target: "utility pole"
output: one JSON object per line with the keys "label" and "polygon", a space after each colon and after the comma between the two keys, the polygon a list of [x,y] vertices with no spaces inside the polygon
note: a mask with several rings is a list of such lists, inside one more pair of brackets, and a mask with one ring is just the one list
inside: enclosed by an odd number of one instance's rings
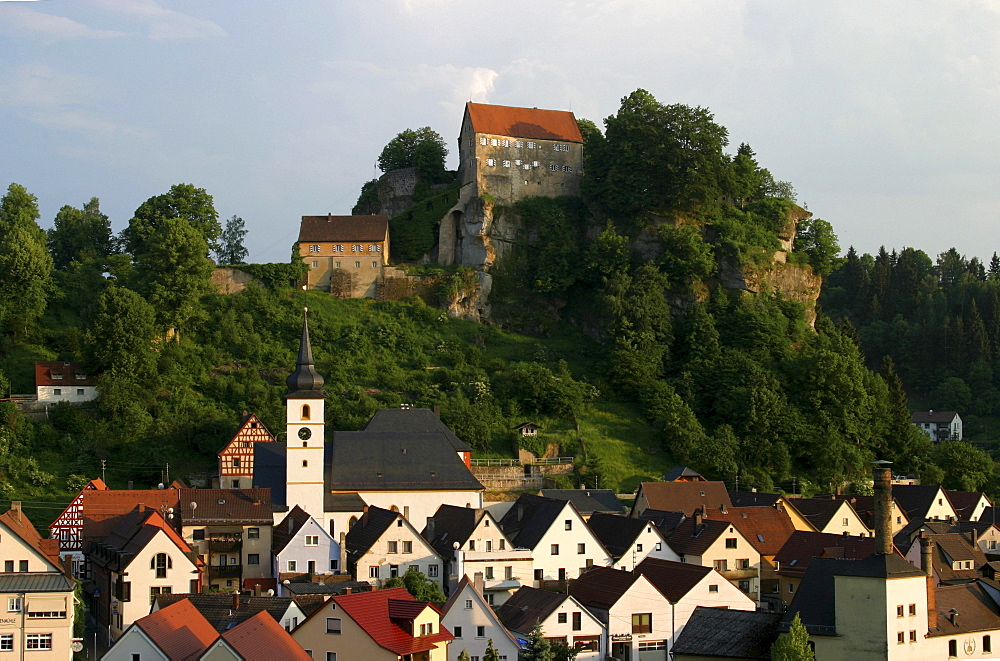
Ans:
{"label": "utility pole", "polygon": [[107,460],[103,459],[101,461],[102,481],[106,482],[105,473],[106,465],[106,461]]}

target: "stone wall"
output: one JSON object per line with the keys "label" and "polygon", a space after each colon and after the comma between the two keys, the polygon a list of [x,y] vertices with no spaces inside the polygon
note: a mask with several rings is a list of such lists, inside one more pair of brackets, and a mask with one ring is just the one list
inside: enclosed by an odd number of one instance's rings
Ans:
{"label": "stone wall", "polygon": [[263,286],[258,280],[249,274],[236,268],[226,267],[216,267],[211,276],[211,281],[218,293],[227,294],[234,294],[242,291],[252,284],[255,286]]}

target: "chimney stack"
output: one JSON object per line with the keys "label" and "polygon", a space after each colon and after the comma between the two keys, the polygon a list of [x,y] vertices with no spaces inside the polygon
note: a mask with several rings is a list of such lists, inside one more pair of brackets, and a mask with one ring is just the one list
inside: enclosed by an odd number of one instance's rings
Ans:
{"label": "chimney stack", "polygon": [[699,532],[697,529],[702,525],[703,521],[704,510],[700,507],[693,512],[694,518],[694,523],[695,533]]}
{"label": "chimney stack", "polygon": [[347,571],[347,560],[346,537],[345,533],[341,532],[339,536],[339,544],[340,552],[339,556],[338,573],[343,573]]}
{"label": "chimney stack", "polygon": [[425,533],[426,531],[425,539],[432,544],[433,544],[436,537],[435,532],[435,528],[436,524],[434,516],[428,516],[426,519]]}
{"label": "chimney stack", "polygon": [[240,604],[240,592],[237,590],[232,593],[232,607],[233,611],[239,610]]}
{"label": "chimney stack", "polygon": [[10,509],[15,515],[18,523],[22,523],[22,512],[21,501],[11,501]]}
{"label": "chimney stack", "polygon": [[890,554],[894,551],[891,531],[891,503],[892,499],[891,486],[891,478],[892,472],[887,461],[877,461],[873,472],[874,480],[874,520],[876,547],[876,554]]}
{"label": "chimney stack", "polygon": [[129,490],[133,490],[134,486],[134,482],[131,480],[130,479],[127,483],[127,489]]}
{"label": "chimney stack", "polygon": [[970,531],[970,538],[972,546],[976,547],[978,543],[978,531],[973,527]]}
{"label": "chimney stack", "polygon": [[484,574],[481,572],[475,572],[473,581],[474,587],[476,591],[481,597],[484,596]]}

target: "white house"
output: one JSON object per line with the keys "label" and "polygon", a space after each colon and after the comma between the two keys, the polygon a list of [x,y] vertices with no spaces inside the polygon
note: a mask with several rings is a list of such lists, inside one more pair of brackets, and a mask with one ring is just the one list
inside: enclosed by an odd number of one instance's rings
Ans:
{"label": "white house", "polygon": [[466,575],[461,580],[442,609],[441,624],[454,634],[455,638],[450,646],[448,655],[449,661],[456,661],[463,651],[467,652],[471,658],[483,658],[490,640],[502,659],[514,661],[518,658],[519,646],[515,637],[509,632],[483,597],[481,582],[470,581]]}
{"label": "white house", "polygon": [[911,415],[911,422],[923,431],[934,442],[946,440],[963,440],[963,430],[962,421],[958,413],[953,411],[939,411],[929,410],[916,412]]}
{"label": "white house", "polygon": [[540,623],[544,638],[575,648],[579,652],[576,658],[580,661],[598,661],[604,658],[606,651],[601,645],[606,629],[603,623],[573,596],[530,587],[522,587],[497,610],[497,614],[509,631],[521,640],[526,640],[535,625]]}
{"label": "white house", "polygon": [[97,389],[91,376],[86,373],[78,363],[65,361],[36,361],[35,366],[36,398],[40,402],[53,403],[62,402],[81,403],[93,400],[97,397]]}
{"label": "white house", "polygon": [[376,507],[370,507],[346,535],[345,540],[348,565],[357,581],[367,581],[376,587],[381,587],[388,579],[403,575],[409,568],[415,568],[437,584],[443,586],[442,566],[443,560],[432,547],[400,513]]}
{"label": "white house", "polygon": [[595,512],[588,520],[588,526],[608,550],[613,559],[613,568],[628,571],[632,570],[641,562],[648,557],[658,558],[666,560],[679,561],[680,557],[668,544],[662,533],[651,521],[623,516]]}
{"label": "white house", "polygon": [[341,572],[341,544],[332,537],[317,520],[296,505],[284,519],[274,526],[272,531],[273,563],[273,576],[278,579],[277,586],[279,596],[285,596],[282,583],[283,574],[308,574],[312,576],[319,574],[335,574]]}

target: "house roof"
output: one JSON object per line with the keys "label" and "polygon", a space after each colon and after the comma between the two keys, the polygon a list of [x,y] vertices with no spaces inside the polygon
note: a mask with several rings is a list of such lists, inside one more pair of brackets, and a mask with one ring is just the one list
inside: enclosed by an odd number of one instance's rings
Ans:
{"label": "house roof", "polygon": [[100,566],[112,566],[123,570],[149,542],[162,532],[176,545],[179,550],[195,562],[197,557],[191,547],[163,517],[155,510],[136,507],[133,511],[114,519],[117,523],[104,539],[97,543],[102,547],[107,547],[120,553],[107,556],[95,552],[90,552],[90,561]]}
{"label": "house roof", "polygon": [[793,508],[806,520],[818,530],[823,530],[844,506],[851,508],[849,501],[825,497],[827,498],[812,498],[808,499],[800,498],[787,500],[788,505]]}
{"label": "house roof", "polygon": [[774,506],[781,498],[781,494],[774,494],[751,491],[728,491],[733,507],[770,506]]}
{"label": "house roof", "polygon": [[610,489],[541,489],[539,495],[560,500],[567,500],[573,502],[580,514],[586,517],[598,512],[613,514],[625,514],[625,510],[618,499],[614,491]]}
{"label": "house roof", "polygon": [[[258,596],[248,593],[238,595],[230,593],[210,593],[206,594],[162,594],[156,596],[156,602],[161,609],[186,599],[217,632],[224,632],[254,616],[263,612],[268,614],[278,623],[293,602],[293,597],[280,597]],[[238,596],[239,606],[234,609],[234,602]]]}
{"label": "house roof", "polygon": [[[875,505],[875,496],[870,496],[850,494],[832,496],[837,499],[848,501],[852,507],[867,527],[870,529],[875,529],[874,513]],[[906,516],[906,512],[898,502],[894,499],[896,510],[901,516]],[[907,524],[909,520],[907,516]]]}
{"label": "house roof", "polygon": [[835,572],[852,561],[841,558],[815,558],[809,565],[794,596],[781,620],[780,630],[787,631],[797,612],[802,623],[811,635],[835,635]]}
{"label": "house roof", "polygon": [[861,559],[855,560],[837,570],[835,575],[874,578],[897,578],[925,576],[924,572],[917,568],[897,553],[893,552],[888,554],[874,553]]}
{"label": "house roof", "polygon": [[651,522],[660,530],[661,534],[667,536],[675,530],[686,518],[683,512],[668,512],[655,509],[649,508],[640,513],[637,518]]}
{"label": "house roof", "polygon": [[[665,511],[682,511],[687,516],[691,516],[696,508],[703,507],[732,507],[724,482],[705,481],[707,482],[642,482],[639,487],[641,494],[645,496],[648,507]],[[639,499],[637,494],[637,504]]]}
{"label": "house roof", "polygon": [[749,659],[771,659],[770,648],[778,634],[777,628],[782,615],[769,613],[697,606],[671,648],[672,654],[726,658]]}
{"label": "house roof", "polygon": [[503,632],[513,644],[518,645],[516,637],[504,626],[499,617],[493,609],[475,588],[474,583],[465,575],[452,592],[450,597],[440,609],[444,616],[447,616],[451,609],[465,593],[469,595],[480,604],[481,610],[486,616],[492,620],[499,630]]}
{"label": "house roof", "polygon": [[608,567],[593,566],[569,584],[569,593],[585,606],[606,610],[610,609],[643,575],[639,572],[630,572],[618,570]]}
{"label": "house roof", "polygon": [[61,568],[58,539],[43,539],[34,526],[21,509],[11,509],[0,516],[0,523],[45,559],[56,567]]}
{"label": "house roof", "polygon": [[590,518],[587,523],[594,535],[599,539],[615,560],[620,559],[632,546],[636,539],[647,526],[653,525],[652,521],[639,518],[632,518],[618,515],[596,512]]}
{"label": "house roof", "polygon": [[950,423],[959,414],[954,411],[937,411],[932,410],[928,411],[920,411],[912,413],[911,418],[911,422],[916,423]]}
{"label": "house roof", "polygon": [[[988,562],[985,555],[977,544],[973,544],[965,535],[959,533],[929,534],[930,539],[935,542],[933,559],[934,569],[940,583],[945,584],[949,583],[970,581],[980,577],[980,569]],[[953,569],[953,562],[971,562],[972,566],[968,569]]]}
{"label": "house roof", "polygon": [[774,558],[779,564],[778,572],[785,575],[800,576],[804,575],[814,558],[838,558],[857,559],[865,557],[875,552],[875,539],[871,537],[857,537],[807,531],[795,531]]}
{"label": "house roof", "polygon": [[385,240],[387,236],[389,217],[385,215],[364,215],[344,216],[325,215],[321,216],[302,216],[298,239],[298,243],[313,242],[347,242],[354,241],[377,242]]}
{"label": "house roof", "polygon": [[709,519],[727,521],[736,527],[747,539],[761,555],[773,556],[777,554],[795,531],[794,526],[787,512],[777,510],[773,507],[742,507],[725,510],[709,509],[704,516]]}
{"label": "house roof", "polygon": [[583,139],[573,113],[568,111],[550,110],[493,105],[468,102],[466,106],[466,113],[475,132],[531,139],[558,140],[582,143]]}
{"label": "house roof", "polygon": [[981,522],[1000,523],[997,519],[996,515],[998,510],[993,506],[987,506],[983,511],[980,516],[979,521]]}
{"label": "house roof", "polygon": [[65,592],[74,590],[75,582],[63,573],[51,572],[0,572],[0,593],[31,592]]}
{"label": "house roof", "polygon": [[[983,581],[976,581],[971,583],[937,587],[935,591],[935,602],[937,613],[937,628],[930,631],[928,636],[953,636],[970,632],[997,630],[1000,617],[1000,608],[985,587]],[[951,616],[953,611],[958,613],[953,623]]]}
{"label": "house roof", "polygon": [[970,492],[946,490],[945,492],[954,509],[958,515],[959,520],[966,521],[971,520],[971,517],[980,501],[984,499],[988,502],[990,502],[985,493],[981,492]]}
{"label": "house roof", "polygon": [[[397,620],[410,619],[428,607],[436,609],[433,605],[427,602],[417,602],[403,587],[337,596],[330,598],[361,627],[380,646],[402,656],[434,649],[438,643],[453,640],[454,636],[445,627],[441,626],[438,633],[425,636],[413,636],[401,627]],[[325,606],[310,617],[316,617],[327,610]]]}
{"label": "house roof", "polygon": [[334,582],[323,583],[309,582],[290,582],[282,587],[296,597],[307,595],[333,595],[346,594],[348,590],[355,592],[370,591],[374,588],[370,583],[354,581],[338,581]]}
{"label": "house roof", "polygon": [[244,659],[274,659],[308,661],[312,658],[273,617],[262,611],[251,617],[240,624],[222,633],[221,638]]}
{"label": "house roof", "polygon": [[204,525],[267,525],[273,523],[270,489],[265,488],[245,489],[183,489],[179,491],[180,506],[179,511],[183,526]]}
{"label": "house roof", "polygon": [[714,571],[711,567],[647,557],[633,571],[643,575],[671,602],[676,603],[686,595],[703,579]]}
{"label": "house roof", "polygon": [[892,495],[907,514],[908,519],[925,518],[939,492],[944,493],[947,500],[947,494],[937,485],[893,485]]}
{"label": "house roof", "polygon": [[522,494],[499,522],[500,527],[517,548],[534,548],[553,524],[568,506],[572,507],[572,502],[526,494]]}
{"label": "house roof", "polygon": [[896,533],[893,539],[894,544],[901,553],[906,554],[909,550],[914,542],[918,539],[921,532],[927,532],[937,534],[941,534],[952,532],[954,525],[947,521],[933,520],[928,520],[920,518],[910,520],[900,531]]}
{"label": "house roof", "polygon": [[324,512],[342,512],[359,513],[363,511],[366,504],[364,500],[356,493],[340,493],[326,492],[324,495]]}
{"label": "house roof", "polygon": [[139,505],[165,512],[170,508],[179,509],[178,490],[171,488],[166,489],[128,490],[84,490],[81,504],[84,520],[82,533],[84,541],[105,538],[118,522],[117,517],[132,511]]}
{"label": "house roof", "polygon": [[548,591],[531,587],[523,586],[507,599],[495,612],[509,631],[520,633],[527,633],[539,622],[543,621],[563,603],[570,595]]}
{"label": "house roof", "polygon": [[62,361],[36,361],[35,366],[35,380],[36,386],[89,386],[94,385],[94,381],[79,363]]}
{"label": "house roof", "polygon": [[400,513],[373,506],[371,506],[350,529],[345,536],[345,545],[349,562],[353,564],[372,547],[397,520],[401,520],[404,526],[410,525]]}
{"label": "house roof", "polygon": [[171,659],[180,661],[197,658],[217,639],[218,633],[192,604],[189,600],[183,599],[179,601],[136,620],[134,626],[138,627]]}
{"label": "house roof", "polygon": [[430,537],[429,528],[425,527],[421,534],[443,557],[450,557],[453,552],[453,545],[456,541],[462,546],[467,541],[483,517],[487,515],[486,511],[481,509],[467,508],[444,504],[438,508],[433,517],[434,535]]}
{"label": "house roof", "polygon": [[[240,436],[245,436],[245,433],[248,428],[259,430],[259,433],[264,435],[269,440],[265,440],[254,437],[252,442],[272,442],[276,440],[274,436],[255,413],[244,413],[237,429],[229,440],[220,449],[216,454],[220,454],[235,441],[242,440]],[[256,425],[256,427],[249,427],[252,425]]]}
{"label": "house roof", "polygon": [[686,466],[673,466],[661,479],[668,482],[676,481],[682,478],[694,478],[695,481],[707,481],[700,473]]}
{"label": "house roof", "polygon": [[295,536],[298,532],[308,521],[311,518],[309,514],[303,510],[296,504],[289,513],[276,525],[272,529],[272,549],[275,554],[280,553]]}
{"label": "house roof", "polygon": [[733,525],[728,522],[704,519],[699,525],[693,517],[682,522],[667,538],[668,545],[678,554],[700,556]]}
{"label": "house roof", "polygon": [[420,433],[439,433],[445,436],[456,451],[471,452],[472,448],[454,434],[450,428],[430,409],[422,408],[410,408],[406,409],[379,409],[364,427],[363,431],[371,432]]}

